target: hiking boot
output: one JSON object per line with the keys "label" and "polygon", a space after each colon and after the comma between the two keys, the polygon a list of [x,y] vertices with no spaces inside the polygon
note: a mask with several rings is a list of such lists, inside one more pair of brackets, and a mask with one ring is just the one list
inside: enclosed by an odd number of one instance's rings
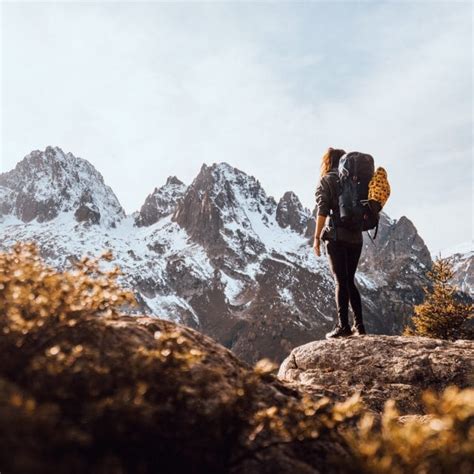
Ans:
{"label": "hiking boot", "polygon": [[352,335],[364,335],[367,333],[363,324],[357,324],[352,327]]}
{"label": "hiking boot", "polygon": [[326,339],[336,338],[341,337],[346,337],[352,335],[352,334],[351,330],[349,326],[343,326],[337,325],[332,331],[326,334]]}

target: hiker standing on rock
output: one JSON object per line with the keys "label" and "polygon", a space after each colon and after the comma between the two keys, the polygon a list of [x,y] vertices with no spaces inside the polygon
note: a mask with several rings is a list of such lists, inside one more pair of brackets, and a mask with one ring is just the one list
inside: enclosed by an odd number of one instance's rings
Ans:
{"label": "hiker standing on rock", "polygon": [[[377,234],[380,213],[391,193],[386,171],[382,166],[375,169],[373,156],[358,152],[351,152],[346,154],[344,150],[329,148],[322,158],[320,180],[316,192],[317,209],[316,226],[314,238],[314,249],[317,256],[321,256],[321,239],[325,242],[330,265],[336,284],[336,300],[338,319],[336,327],[325,336],[331,338],[366,334],[363,322],[361,298],[354,279],[363,244],[362,231],[375,230],[373,237],[368,234],[373,241]],[[350,329],[348,318],[349,301],[354,314],[354,326]]]}
{"label": "hiker standing on rock", "polygon": [[[341,159],[345,154],[345,150],[329,148],[322,158],[321,167],[321,177],[316,191],[317,213],[314,240],[314,249],[317,256],[321,256],[321,239],[325,242],[331,270],[335,280],[335,293],[338,321],[334,329],[326,334],[326,338],[332,338],[349,336],[353,334],[362,335],[366,333],[363,322],[362,313],[361,297],[354,280],[355,274],[361,253],[363,241],[362,228],[349,228],[342,226],[339,205],[340,188],[338,168]],[[349,301],[354,315],[354,324],[351,330],[349,324],[348,313]]]}

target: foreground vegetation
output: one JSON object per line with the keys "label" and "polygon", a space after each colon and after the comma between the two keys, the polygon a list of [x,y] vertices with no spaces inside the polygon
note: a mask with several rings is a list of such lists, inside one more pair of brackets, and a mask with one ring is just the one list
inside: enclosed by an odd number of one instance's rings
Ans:
{"label": "foreground vegetation", "polygon": [[146,472],[258,473],[262,472],[445,473],[472,473],[474,465],[474,390],[451,388],[440,394],[429,392],[424,393],[425,416],[399,419],[394,402],[389,402],[382,415],[368,411],[356,396],[337,404],[326,398],[314,399],[284,385],[273,375],[275,367],[267,360],[260,361],[252,369],[209,338],[182,326],[152,318],[122,316],[123,307],[136,304],[133,295],[118,284],[119,269],[103,270],[104,261],[112,260],[109,253],[98,259],[85,258],[71,271],[59,272],[45,265],[34,245],[19,244],[0,256],[0,356],[3,362],[0,371],[0,469],[6,472],[98,472],[103,473]]}
{"label": "foreground vegetation", "polygon": [[405,328],[405,335],[416,335],[450,340],[463,339],[474,339],[474,328],[472,324],[474,317],[474,305],[470,302],[461,301],[459,297],[459,290],[452,282],[454,275],[453,264],[451,258],[437,258],[431,270],[427,272],[430,285],[424,288],[425,300],[421,304],[414,306],[414,314],[409,325]]}

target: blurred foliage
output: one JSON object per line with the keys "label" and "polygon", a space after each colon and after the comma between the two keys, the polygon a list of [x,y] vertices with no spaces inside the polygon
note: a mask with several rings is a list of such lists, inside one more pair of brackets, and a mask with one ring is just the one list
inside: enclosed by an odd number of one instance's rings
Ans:
{"label": "blurred foliage", "polygon": [[348,432],[347,437],[357,461],[352,472],[361,472],[369,474],[446,474],[450,473],[465,474],[472,474],[474,467],[474,389],[461,390],[455,387],[449,387],[439,395],[427,390],[423,395],[427,416],[422,417],[416,416],[400,417],[393,399],[387,402],[380,422],[376,423],[374,415],[367,413],[363,414],[356,429]]}
{"label": "blurred foliage", "polygon": [[78,319],[87,315],[104,316],[117,316],[124,305],[136,305],[135,296],[129,291],[122,289],[116,279],[121,273],[118,267],[108,271],[101,270],[100,261],[112,261],[112,252],[107,252],[98,258],[85,257],[76,263],[73,271],[60,272],[44,264],[34,243],[17,243],[8,252],[0,253],[0,312],[5,317],[3,329],[4,334],[11,331],[25,334],[49,322],[65,322],[72,327]]}
{"label": "blurred foliage", "polygon": [[97,259],[84,258],[70,271],[56,271],[45,264],[33,244],[18,244],[0,256],[0,413],[0,467],[7,472],[98,472],[102,473],[145,472],[201,472],[206,474],[228,472],[259,472],[263,462],[279,473],[279,457],[283,451],[282,466],[290,466],[289,458],[323,472],[392,473],[470,473],[473,468],[473,390],[449,389],[440,396],[430,393],[424,395],[427,411],[433,415],[427,423],[417,418],[401,424],[393,402],[389,403],[381,419],[365,410],[357,394],[344,402],[335,403],[327,398],[314,399],[283,385],[275,376],[275,365],[269,360],[261,360],[252,368],[240,362],[230,352],[191,330],[167,321],[120,316],[124,306],[136,304],[133,295],[117,283],[118,269],[102,271],[101,261],[111,261],[109,252]]}
{"label": "blurred foliage", "polygon": [[432,268],[427,274],[431,284],[430,287],[424,288],[425,298],[423,303],[414,307],[414,313],[410,325],[405,328],[404,334],[422,336],[452,340],[459,339],[474,339],[474,332],[468,322],[474,318],[474,304],[459,301],[457,297],[458,288],[451,283],[454,276],[452,259],[439,257],[435,261]]}

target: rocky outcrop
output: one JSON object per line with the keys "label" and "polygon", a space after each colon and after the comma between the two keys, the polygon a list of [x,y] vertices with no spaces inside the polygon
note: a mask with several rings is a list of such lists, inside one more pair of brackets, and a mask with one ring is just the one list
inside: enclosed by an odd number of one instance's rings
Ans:
{"label": "rocky outcrop", "polygon": [[383,336],[360,336],[334,340],[314,341],[294,349],[281,365],[278,376],[282,379],[314,395],[328,395],[338,398],[343,398],[360,391],[363,400],[368,407],[376,411],[381,411],[385,402],[390,398],[394,399],[402,413],[418,414],[422,412],[420,396],[425,389],[441,390],[451,385],[466,387],[474,385],[474,341],[460,340],[454,342],[418,337]]}
{"label": "rocky outcrop", "polygon": [[257,412],[275,413],[302,398],[299,393],[287,387],[268,374],[259,375],[224,348],[200,333],[170,322],[144,317],[125,317],[109,319],[93,316],[75,320],[73,324],[47,324],[23,337],[3,332],[0,341],[0,424],[0,464],[5,472],[38,473],[63,473],[80,472],[103,473],[172,473],[233,474],[342,472],[329,462],[349,456],[347,445],[334,429],[320,427],[317,438],[304,441],[282,438],[277,431],[262,426],[253,437]]}
{"label": "rocky outcrop", "polygon": [[174,213],[178,202],[184,195],[187,188],[185,184],[181,182],[177,177],[173,176],[168,178],[165,184],[161,187],[156,189],[149,195],[148,195],[135,220],[136,225],[140,227],[153,225],[161,219]]}
{"label": "rocky outcrop", "polygon": [[310,213],[308,209],[304,208],[296,194],[290,191],[285,193],[279,202],[276,211],[276,219],[280,226],[284,228],[288,227],[296,232],[301,233],[307,228],[307,223],[310,216]]}
{"label": "rocky outcrop", "polygon": [[96,224],[101,223],[107,226],[113,226],[125,216],[124,212],[112,190],[104,184],[103,176],[88,162],[69,153],[65,154],[60,148],[48,146],[44,151],[37,150],[32,152],[19,162],[14,169],[6,173],[0,174],[0,215],[11,215],[26,223],[35,220],[40,223],[51,221],[63,214],[70,214],[75,221],[87,224]]}

